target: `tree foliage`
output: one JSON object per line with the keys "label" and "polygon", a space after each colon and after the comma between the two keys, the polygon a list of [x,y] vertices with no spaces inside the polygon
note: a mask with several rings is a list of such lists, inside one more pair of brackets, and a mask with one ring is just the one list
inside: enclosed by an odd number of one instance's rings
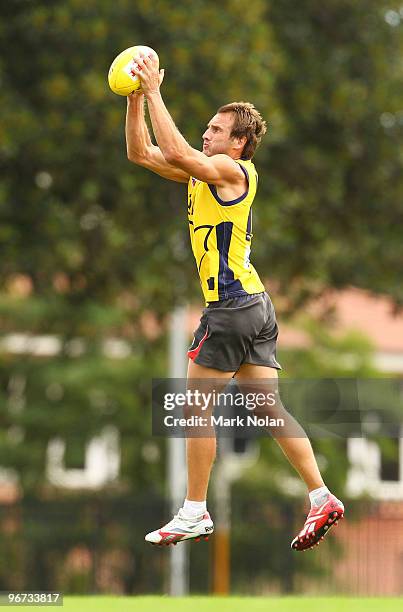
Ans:
{"label": "tree foliage", "polygon": [[269,255],[286,290],[294,286],[302,299],[309,289],[320,289],[327,285],[338,288],[350,284],[389,294],[400,304],[403,296],[397,278],[403,256],[399,228],[403,218],[400,143],[402,135],[403,117],[401,109],[402,71],[400,59],[402,38],[399,14],[386,3],[377,1],[332,0],[324,4],[317,0],[309,0],[296,4],[288,0],[269,3],[268,12],[269,21],[281,58],[275,81],[275,88],[283,120],[281,137],[266,149],[270,170],[268,198],[272,212]]}
{"label": "tree foliage", "polygon": [[[139,42],[155,47],[166,70],[164,97],[178,125],[193,146],[199,146],[203,127],[219,105],[234,99],[251,99],[269,122],[269,133],[255,159],[261,177],[254,219],[254,262],[263,277],[273,278],[288,295],[291,310],[324,287],[354,284],[392,295],[398,303],[403,297],[399,275],[403,255],[399,224],[402,218],[401,96],[400,17],[391,20],[390,6],[376,0],[305,0],[301,2],[252,0],[246,5],[238,0],[223,0],[218,10],[215,2],[147,0],[134,4],[128,0],[59,0],[38,3],[31,0],[15,0],[1,5],[0,69],[2,122],[0,128],[0,243],[1,333],[53,334],[61,340],[61,353],[55,364],[39,363],[32,358],[1,355],[4,399],[11,379],[20,375],[29,380],[29,412],[18,417],[2,414],[4,427],[29,425],[49,437],[82,421],[82,434],[97,430],[86,393],[93,386],[108,386],[129,384],[120,425],[133,433],[132,419],[137,419],[140,429],[141,383],[164,372],[163,342],[146,337],[141,314],[152,310],[161,321],[177,301],[200,294],[185,221],[186,188],[161,179],[127,162],[124,139],[125,102],[108,91],[106,75],[111,61],[120,50]],[[45,396],[48,384],[80,386],[80,396],[66,403],[66,422],[51,418],[54,408]],[[120,369],[102,358],[101,343],[113,336],[127,339],[134,357]],[[79,337],[87,346],[83,356],[72,359],[67,348]],[[39,469],[45,455],[41,449],[29,469]],[[4,440],[3,459],[13,456]]]}
{"label": "tree foliage", "polygon": [[402,219],[400,138],[401,134],[401,26],[392,27],[385,17],[390,6],[377,0],[333,0],[325,5],[317,0],[267,2],[252,0],[246,9],[238,0],[225,0],[218,11],[214,2],[179,3],[142,1],[134,6],[128,0],[36,3],[29,0],[15,0],[2,6],[1,69],[2,80],[1,181],[2,248],[1,273],[3,281],[16,272],[29,274],[38,293],[49,294],[55,273],[65,273],[70,287],[68,299],[113,300],[121,289],[136,291],[142,304],[166,312],[181,293],[193,294],[195,273],[184,221],[184,188],[164,181],[130,164],[126,159],[123,135],[124,101],[107,90],[106,73],[116,52],[139,41],[155,47],[167,72],[163,95],[181,130],[194,146],[199,146],[203,127],[219,105],[233,99],[251,99],[271,124],[268,137],[256,159],[261,178],[255,210],[255,261],[263,276],[276,277],[296,300],[310,291],[353,283],[375,291],[387,292],[400,301],[402,296],[398,275],[402,258],[399,225]]}
{"label": "tree foliage", "polygon": [[[198,148],[204,127],[218,106],[233,100],[251,100],[269,122],[269,132],[255,158],[260,177],[258,195],[254,207],[254,263],[262,276],[287,295],[291,312],[324,289],[352,284],[391,295],[399,305],[403,302],[401,281],[403,200],[401,136],[403,127],[401,10],[382,0],[248,0],[201,1],[131,0],[9,0],[0,7],[0,334],[3,342],[0,352],[0,466],[16,469],[24,493],[43,491],[47,443],[61,434],[67,442],[68,461],[79,466],[86,442],[109,424],[119,428],[122,453],[121,486],[162,493],[164,463],[154,461],[163,446],[160,440],[150,449],[150,378],[166,373],[165,335],[150,335],[143,318],[152,311],[159,325],[177,302],[201,295],[188,240],[185,187],[163,180],[127,162],[124,138],[125,101],[108,91],[107,70],[118,52],[136,43],[155,47],[165,68],[164,97],[177,124],[192,145]],[[346,373],[340,357],[353,350],[358,357],[354,372],[368,372],[368,347],[349,339],[339,346],[315,333],[316,350],[286,356],[295,376]],[[287,479],[291,473],[276,446],[263,443],[260,465],[238,485],[247,500],[283,494],[276,478]],[[25,340],[45,334],[60,342],[56,357],[39,357],[30,351],[10,353],[7,341],[13,333],[22,333]],[[328,483],[341,488],[346,465],[338,460],[344,449],[325,440],[317,445]],[[103,349],[110,337],[124,339],[130,351],[124,358],[110,359]],[[270,560],[271,576],[282,576],[284,557]],[[254,561],[265,559],[268,549],[263,539],[253,550]],[[255,520],[262,519],[254,501]],[[267,465],[277,468],[269,476]],[[246,535],[239,526],[240,541]]]}

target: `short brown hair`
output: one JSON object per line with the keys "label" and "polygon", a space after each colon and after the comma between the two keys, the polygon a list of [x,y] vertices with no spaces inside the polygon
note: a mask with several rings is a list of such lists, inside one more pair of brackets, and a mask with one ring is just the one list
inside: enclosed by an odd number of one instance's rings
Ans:
{"label": "short brown hair", "polygon": [[242,157],[250,160],[253,156],[257,147],[260,143],[262,137],[266,132],[267,128],[266,123],[254,105],[248,102],[233,102],[220,107],[216,113],[223,113],[234,112],[234,121],[230,136],[233,138],[239,138],[246,137],[247,139],[243,150]]}

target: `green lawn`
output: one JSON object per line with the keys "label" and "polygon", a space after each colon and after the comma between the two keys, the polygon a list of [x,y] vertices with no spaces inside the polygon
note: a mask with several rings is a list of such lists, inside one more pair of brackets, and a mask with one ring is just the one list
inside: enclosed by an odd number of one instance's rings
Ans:
{"label": "green lawn", "polygon": [[357,598],[335,597],[322,598],[300,597],[199,597],[173,598],[166,596],[114,597],[73,597],[64,597],[64,606],[60,610],[80,612],[112,612],[116,611],[123,612],[224,612],[338,612],[344,611],[349,612],[401,612],[403,608],[403,598]]}

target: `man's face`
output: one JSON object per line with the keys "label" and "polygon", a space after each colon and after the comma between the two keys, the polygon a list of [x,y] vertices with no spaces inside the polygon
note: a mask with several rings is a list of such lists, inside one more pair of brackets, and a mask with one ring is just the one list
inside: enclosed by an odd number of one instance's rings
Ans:
{"label": "man's face", "polygon": [[233,126],[234,117],[232,112],[226,113],[218,113],[209,121],[207,128],[202,137],[203,139],[203,153],[208,156],[222,153],[227,154],[232,150],[236,141],[230,138],[230,134]]}

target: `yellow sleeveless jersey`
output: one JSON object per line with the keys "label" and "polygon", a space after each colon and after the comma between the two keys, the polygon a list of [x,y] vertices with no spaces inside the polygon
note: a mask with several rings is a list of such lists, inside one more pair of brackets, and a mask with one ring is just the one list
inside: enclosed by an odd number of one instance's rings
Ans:
{"label": "yellow sleeveless jersey", "polygon": [[253,163],[249,160],[234,160],[239,164],[247,179],[248,187],[243,195],[232,201],[223,201],[219,197],[215,186],[190,177],[188,185],[188,215],[191,243],[197,266],[203,292],[206,302],[224,300],[232,297],[263,292],[264,287],[256,271],[249,260],[251,248],[252,232],[252,204],[256,193],[258,176]]}

